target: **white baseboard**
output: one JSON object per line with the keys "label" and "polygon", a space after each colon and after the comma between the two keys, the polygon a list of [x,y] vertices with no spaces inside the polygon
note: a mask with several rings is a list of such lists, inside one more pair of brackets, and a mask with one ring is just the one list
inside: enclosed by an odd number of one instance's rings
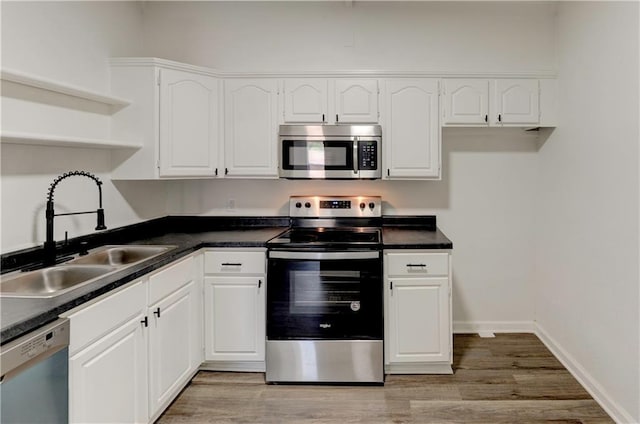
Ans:
{"label": "white baseboard", "polygon": [[629,413],[612,399],[595,379],[566,351],[537,323],[535,325],[535,333],[538,337],[554,355],[598,403],[611,417],[616,423],[635,424],[639,423]]}
{"label": "white baseboard", "polygon": [[484,332],[491,333],[535,333],[535,323],[532,321],[453,321],[453,331],[455,334],[476,333]]}

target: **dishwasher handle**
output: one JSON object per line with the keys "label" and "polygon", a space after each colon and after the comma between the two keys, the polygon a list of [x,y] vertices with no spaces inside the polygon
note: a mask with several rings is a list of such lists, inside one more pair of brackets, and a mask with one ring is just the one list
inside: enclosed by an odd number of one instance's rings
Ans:
{"label": "dishwasher handle", "polygon": [[69,320],[66,318],[61,318],[53,322],[37,329],[19,338],[0,347],[0,384],[4,383],[22,371],[46,359],[69,346],[70,330]]}

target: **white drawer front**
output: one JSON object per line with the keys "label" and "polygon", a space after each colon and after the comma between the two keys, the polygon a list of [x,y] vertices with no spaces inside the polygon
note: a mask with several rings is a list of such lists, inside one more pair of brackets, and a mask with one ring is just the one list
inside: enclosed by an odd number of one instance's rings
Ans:
{"label": "white drawer front", "polygon": [[149,305],[153,304],[170,294],[195,278],[195,265],[193,257],[189,257],[158,272],[149,278]]}
{"label": "white drawer front", "polygon": [[385,273],[389,276],[444,276],[448,275],[449,269],[449,262],[448,253],[387,253],[385,256]]}
{"label": "white drawer front", "polygon": [[71,330],[70,337],[69,356],[73,355],[92,342],[101,338],[132,318],[146,308],[146,284],[139,282],[88,306],[84,306],[78,311],[65,314],[70,320]]}
{"label": "white drawer front", "polygon": [[205,274],[264,274],[266,271],[266,257],[264,252],[238,251],[210,251],[205,253],[205,257],[204,262]]}

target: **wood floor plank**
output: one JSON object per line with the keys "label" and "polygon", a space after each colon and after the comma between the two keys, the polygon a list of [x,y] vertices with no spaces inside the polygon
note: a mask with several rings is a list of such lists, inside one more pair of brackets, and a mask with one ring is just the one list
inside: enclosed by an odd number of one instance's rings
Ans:
{"label": "wood floor plank", "polygon": [[223,424],[240,423],[291,424],[306,423],[323,424],[362,423],[370,424],[493,423],[534,423],[601,424],[613,422],[599,406],[534,334],[497,334],[495,338],[484,338],[467,334],[454,336],[454,375],[387,375],[384,386],[278,385],[266,385],[263,373],[214,372],[201,371],[157,422],[161,424],[176,423],[202,424],[209,423]]}
{"label": "wood floor plank", "polygon": [[541,400],[537,401],[525,400],[504,400],[498,401],[411,401],[410,406],[412,410],[412,419],[418,419],[422,417],[430,423],[444,422],[449,423],[491,423],[522,423],[565,420],[565,421],[582,422],[590,420],[604,420],[603,411],[594,400]]}

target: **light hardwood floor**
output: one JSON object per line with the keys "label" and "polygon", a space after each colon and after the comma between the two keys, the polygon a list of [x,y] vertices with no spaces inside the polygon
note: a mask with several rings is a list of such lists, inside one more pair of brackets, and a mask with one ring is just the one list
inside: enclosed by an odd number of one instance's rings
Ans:
{"label": "light hardwood floor", "polygon": [[543,422],[564,423],[613,423],[608,416],[534,334],[499,334],[494,338],[481,338],[476,335],[454,335],[454,375],[388,375],[383,387],[377,386],[265,385],[262,373],[246,373],[200,372],[158,421],[159,424],[180,423],[410,423],[535,423]]}

